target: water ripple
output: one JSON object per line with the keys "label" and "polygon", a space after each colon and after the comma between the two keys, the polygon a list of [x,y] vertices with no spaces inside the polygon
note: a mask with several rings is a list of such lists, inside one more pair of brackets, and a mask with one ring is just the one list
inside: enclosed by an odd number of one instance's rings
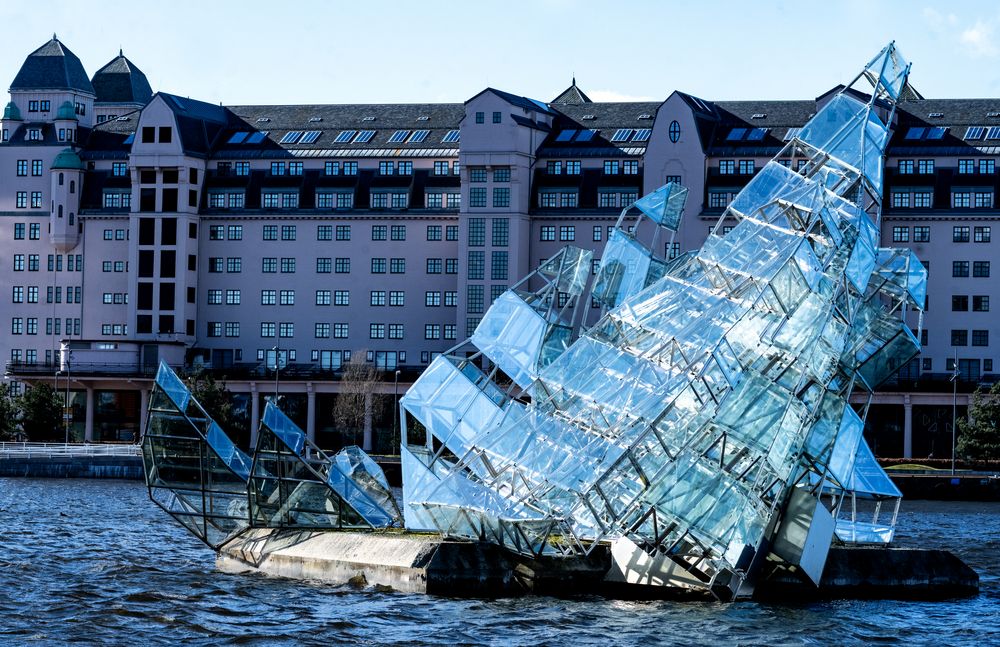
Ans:
{"label": "water ripple", "polygon": [[899,518],[899,540],[908,545],[951,549],[980,573],[984,592],[977,598],[945,602],[839,601],[787,605],[605,600],[597,597],[464,600],[362,590],[316,582],[301,582],[252,574],[229,574],[216,571],[212,554],[148,501],[143,485],[129,482],[0,479],[0,504],[6,523],[0,537],[0,645],[118,644],[265,645],[393,644],[406,645],[632,645],[655,643],[750,645],[1000,644],[1000,504],[905,502]]}

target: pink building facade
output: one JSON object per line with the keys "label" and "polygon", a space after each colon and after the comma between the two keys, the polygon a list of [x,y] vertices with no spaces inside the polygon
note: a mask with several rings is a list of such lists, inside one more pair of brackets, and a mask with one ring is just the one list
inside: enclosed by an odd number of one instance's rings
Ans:
{"label": "pink building facade", "polygon": [[[669,180],[691,189],[681,229],[659,252],[668,258],[701,245],[728,202],[825,100],[715,102],[675,92],[659,103],[596,103],[574,85],[548,103],[488,88],[461,104],[217,106],[152,90],[142,72],[120,53],[90,78],[78,58],[55,38],[29,55],[10,88],[11,99],[0,122],[0,278],[0,353],[7,360],[6,377],[15,387],[46,380],[70,396],[74,413],[69,435],[82,440],[121,441],[136,437],[157,362],[223,375],[246,411],[248,428],[256,428],[263,399],[276,391],[268,360],[277,354],[286,361],[276,388],[295,405],[295,419],[322,445],[336,443],[331,412],[343,365],[352,360],[368,361],[386,376],[380,392],[400,395],[431,358],[467,339],[494,298],[567,243],[599,251],[623,207]],[[991,266],[1000,133],[1000,100],[927,100],[912,89],[898,112],[886,165],[882,245],[911,246],[931,270],[923,352],[879,392],[869,420],[869,438],[879,455],[950,456],[951,405],[963,409],[974,386],[993,380],[999,328],[990,308],[1000,297]],[[954,401],[948,379],[957,370],[961,387]]]}

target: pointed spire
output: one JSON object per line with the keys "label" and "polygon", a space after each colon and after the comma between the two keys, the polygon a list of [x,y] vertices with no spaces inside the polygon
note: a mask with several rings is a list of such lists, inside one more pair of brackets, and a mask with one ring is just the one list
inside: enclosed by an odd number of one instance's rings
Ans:
{"label": "pointed spire", "polygon": [[58,40],[57,37],[56,32],[53,32],[52,40],[54,41]]}
{"label": "pointed spire", "polygon": [[123,50],[120,46],[119,53],[119,57],[123,57]]}

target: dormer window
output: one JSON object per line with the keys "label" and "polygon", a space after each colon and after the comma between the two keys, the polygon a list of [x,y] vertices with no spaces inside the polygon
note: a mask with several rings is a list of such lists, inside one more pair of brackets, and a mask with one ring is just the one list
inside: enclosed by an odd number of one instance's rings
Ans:
{"label": "dormer window", "polygon": [[75,102],[75,111],[77,115],[86,115],[86,104],[79,102]]}
{"label": "dormer window", "polygon": [[26,141],[39,141],[42,139],[41,134],[41,129],[37,128],[31,128],[27,130]]}
{"label": "dormer window", "polygon": [[38,100],[30,100],[28,103],[28,112],[38,112],[40,103]]}
{"label": "dormer window", "polygon": [[50,100],[40,100],[40,112],[49,112],[51,109],[51,104]]}

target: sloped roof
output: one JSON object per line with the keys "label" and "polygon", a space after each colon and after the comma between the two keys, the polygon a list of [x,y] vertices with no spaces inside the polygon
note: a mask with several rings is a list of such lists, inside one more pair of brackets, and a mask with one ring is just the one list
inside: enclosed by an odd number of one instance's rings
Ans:
{"label": "sloped roof", "polygon": [[572,84],[549,103],[554,104],[568,104],[575,105],[587,103],[592,103],[591,99],[577,87],[574,77]]}
{"label": "sloped roof", "polygon": [[96,72],[92,80],[92,84],[97,94],[96,101],[100,103],[125,103],[144,104],[149,101],[153,94],[146,75],[127,58],[123,54],[120,49],[119,55]]}
{"label": "sloped roof", "polygon": [[19,90],[73,90],[91,94],[95,94],[94,88],[79,58],[66,47],[53,35],[52,39],[30,54],[22,65],[10,87],[10,91]]}

